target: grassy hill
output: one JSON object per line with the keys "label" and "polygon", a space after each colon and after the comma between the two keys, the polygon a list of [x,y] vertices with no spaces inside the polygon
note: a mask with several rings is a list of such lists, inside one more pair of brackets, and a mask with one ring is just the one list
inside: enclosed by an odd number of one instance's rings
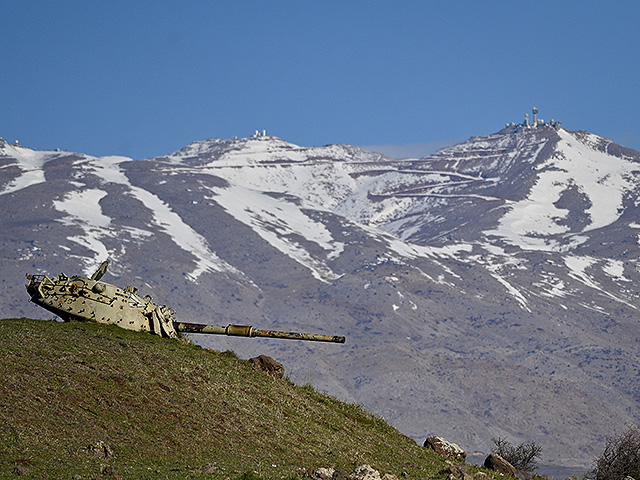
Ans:
{"label": "grassy hill", "polygon": [[206,350],[182,340],[169,340],[112,326],[87,323],[62,323],[22,319],[0,320],[0,478],[15,478],[16,468],[31,478],[130,478],[177,479],[194,478],[267,479],[300,478],[321,466],[349,472],[365,462],[382,472],[400,476],[405,472],[413,479],[446,477],[439,472],[447,465],[440,458],[358,406],[346,404],[307,387],[296,386],[286,379],[275,379],[252,369],[249,362],[238,359],[234,354]]}

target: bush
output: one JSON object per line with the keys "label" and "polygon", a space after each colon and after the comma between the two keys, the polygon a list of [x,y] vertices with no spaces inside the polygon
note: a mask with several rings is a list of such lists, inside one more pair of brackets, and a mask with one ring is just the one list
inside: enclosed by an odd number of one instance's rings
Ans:
{"label": "bush", "polygon": [[532,472],[537,468],[536,459],[541,456],[542,448],[533,442],[529,443],[522,443],[515,447],[505,439],[500,438],[491,440],[495,445],[491,452],[500,456],[509,462],[514,467],[518,470],[525,472]]}
{"label": "bush", "polygon": [[636,426],[630,426],[626,432],[616,437],[609,439],[602,454],[594,463],[594,470],[589,475],[596,480],[622,480],[628,476],[636,479],[640,479],[640,427]]}

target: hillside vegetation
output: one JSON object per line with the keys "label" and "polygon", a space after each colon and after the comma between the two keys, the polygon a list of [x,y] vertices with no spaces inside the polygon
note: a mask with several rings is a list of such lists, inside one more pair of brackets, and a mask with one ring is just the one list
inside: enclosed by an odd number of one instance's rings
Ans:
{"label": "hillside vegetation", "polygon": [[343,403],[308,386],[300,387],[285,379],[276,379],[256,370],[230,352],[219,353],[179,340],[173,340],[99,324],[10,319],[0,321],[0,478],[14,478],[17,472],[32,478],[96,478],[100,476],[122,478],[274,478],[301,478],[321,466],[349,472],[364,462],[383,472],[413,478],[442,477],[443,460],[358,406]]}

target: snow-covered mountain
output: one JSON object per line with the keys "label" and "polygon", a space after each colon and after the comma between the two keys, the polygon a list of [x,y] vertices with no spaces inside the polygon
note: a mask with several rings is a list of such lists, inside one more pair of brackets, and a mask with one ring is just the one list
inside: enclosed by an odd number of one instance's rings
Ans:
{"label": "snow-covered mountain", "polygon": [[130,284],[177,310],[179,320],[220,324],[241,323],[260,327],[347,335],[346,346],[198,336],[195,341],[218,350],[233,349],[243,357],[265,352],[285,364],[290,379],[364,405],[419,441],[432,434],[444,436],[471,451],[489,451],[491,438],[506,437],[513,443],[534,441],[543,447],[542,463],[587,468],[604,447],[604,438],[640,419],[639,247],[640,237],[640,154],[595,135],[541,123],[536,126],[512,125],[492,135],[476,137],[421,159],[397,160],[346,145],[305,148],[268,136],[195,142],[168,156],[136,161],[121,157],[97,157],[60,151],[35,151],[0,141],[0,200],[3,316],[51,317],[28,302],[22,279],[25,273],[92,273],[104,258],[112,261],[105,280],[122,286]]}

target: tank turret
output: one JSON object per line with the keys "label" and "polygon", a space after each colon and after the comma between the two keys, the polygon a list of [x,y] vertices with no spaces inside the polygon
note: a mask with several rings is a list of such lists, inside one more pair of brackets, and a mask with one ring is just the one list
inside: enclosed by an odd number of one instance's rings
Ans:
{"label": "tank turret", "polygon": [[26,286],[27,291],[34,303],[57,315],[64,320],[95,321],[99,323],[114,324],[126,329],[147,332],[175,339],[182,333],[197,333],[252,337],[264,337],[340,343],[346,342],[344,336],[260,330],[251,326],[237,325],[220,326],[180,322],[175,320],[176,313],[172,308],[154,303],[150,295],[142,297],[138,294],[138,289],[129,285],[123,289],[100,280],[107,270],[108,264],[106,260],[90,278],[75,276],[69,277],[62,272],[57,278],[51,278],[45,275],[26,275],[29,282]]}

